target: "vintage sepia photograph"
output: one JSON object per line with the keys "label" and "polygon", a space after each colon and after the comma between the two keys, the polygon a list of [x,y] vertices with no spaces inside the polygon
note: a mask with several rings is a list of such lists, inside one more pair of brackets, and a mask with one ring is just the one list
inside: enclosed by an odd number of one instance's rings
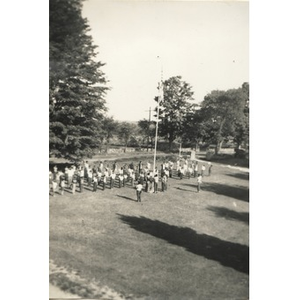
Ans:
{"label": "vintage sepia photograph", "polygon": [[250,133],[249,118],[250,102],[249,57],[249,1],[163,1],[49,0],[49,299],[67,299],[224,300],[249,300],[249,180]]}

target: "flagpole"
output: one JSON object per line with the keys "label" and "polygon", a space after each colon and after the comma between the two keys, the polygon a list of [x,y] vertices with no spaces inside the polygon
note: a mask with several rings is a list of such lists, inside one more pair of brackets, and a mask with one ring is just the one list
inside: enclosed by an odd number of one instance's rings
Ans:
{"label": "flagpole", "polygon": [[157,145],[158,128],[159,114],[159,109],[160,95],[158,98],[157,114],[156,124],[155,139],[154,155],[153,171],[153,174],[155,174],[156,159]]}
{"label": "flagpole", "polygon": [[[163,69],[161,64],[161,82],[159,82],[158,86],[159,94],[158,98],[157,115],[156,123],[155,138],[154,156],[153,169],[153,174],[155,174],[156,160],[157,148],[158,130],[159,115],[160,103],[163,99]],[[158,56],[156,57],[160,59],[160,57]]]}

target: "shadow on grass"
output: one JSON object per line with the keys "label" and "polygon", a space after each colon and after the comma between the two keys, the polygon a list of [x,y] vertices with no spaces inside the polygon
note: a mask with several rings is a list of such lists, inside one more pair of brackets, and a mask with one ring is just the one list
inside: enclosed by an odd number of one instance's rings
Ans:
{"label": "shadow on grass", "polygon": [[[249,191],[246,187],[231,186],[224,184],[210,182],[206,182],[202,184],[201,189],[204,191],[214,192],[214,193],[226,196],[237,199],[242,201],[249,202]],[[184,183],[181,185],[193,187],[196,189],[196,184],[190,184]]]}
{"label": "shadow on grass", "polygon": [[249,272],[249,248],[248,246],[230,242],[205,234],[199,234],[191,228],[174,226],[157,220],[153,220],[143,217],[129,216],[118,214],[119,218],[126,224],[128,224],[131,228],[164,240],[170,243],[184,248],[188,251],[205,258],[217,261],[226,267],[230,267],[240,272],[248,274]]}
{"label": "shadow on grass", "polygon": [[132,201],[137,202],[137,200],[126,196],[120,195],[116,195],[117,197],[124,198],[124,199]]}
{"label": "shadow on grass", "polygon": [[[197,191],[188,189],[184,189],[180,187],[174,187],[179,190],[184,191],[190,192],[197,193]],[[196,188],[195,185],[194,187]],[[192,186],[191,184],[190,186]]]}
{"label": "shadow on grass", "polygon": [[231,220],[235,220],[243,222],[249,225],[249,213],[245,212],[237,212],[224,207],[208,206],[207,209],[215,213],[217,217],[220,217],[225,218]]}
{"label": "shadow on grass", "polygon": [[[93,191],[93,187],[91,186],[90,186],[87,185],[83,187],[83,190]],[[98,187],[97,188],[98,190]]]}
{"label": "shadow on grass", "polygon": [[226,174],[226,175],[240,179],[247,180],[249,180],[249,173],[230,173]]}

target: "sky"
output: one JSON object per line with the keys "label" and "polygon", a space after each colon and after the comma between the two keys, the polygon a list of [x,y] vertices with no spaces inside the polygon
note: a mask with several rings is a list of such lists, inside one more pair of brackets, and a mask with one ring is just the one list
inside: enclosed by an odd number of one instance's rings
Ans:
{"label": "sky", "polygon": [[194,103],[199,104],[207,94],[214,90],[225,90],[239,87],[245,82],[249,82],[249,3],[245,1],[218,2],[209,1],[119,1],[85,0],[82,13],[86,19],[91,29],[90,33],[97,48],[97,59],[106,64],[102,69],[108,81],[109,90],[106,96],[108,115],[119,121],[136,121],[149,118],[149,109],[153,110],[157,103],[153,100],[157,93],[158,83],[161,79],[165,80],[173,76],[182,76],[182,80],[190,84],[194,93]]}

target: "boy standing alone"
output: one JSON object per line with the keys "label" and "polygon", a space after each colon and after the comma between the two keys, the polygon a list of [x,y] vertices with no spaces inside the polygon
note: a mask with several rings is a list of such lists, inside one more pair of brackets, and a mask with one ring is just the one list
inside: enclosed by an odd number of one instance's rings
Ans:
{"label": "boy standing alone", "polygon": [[139,182],[141,181],[139,181],[136,187],[137,198],[137,202],[141,202],[141,195],[143,187],[143,185]]}
{"label": "boy standing alone", "polygon": [[198,174],[197,181],[197,192],[199,193],[201,189],[202,179],[202,175],[200,174]]}

